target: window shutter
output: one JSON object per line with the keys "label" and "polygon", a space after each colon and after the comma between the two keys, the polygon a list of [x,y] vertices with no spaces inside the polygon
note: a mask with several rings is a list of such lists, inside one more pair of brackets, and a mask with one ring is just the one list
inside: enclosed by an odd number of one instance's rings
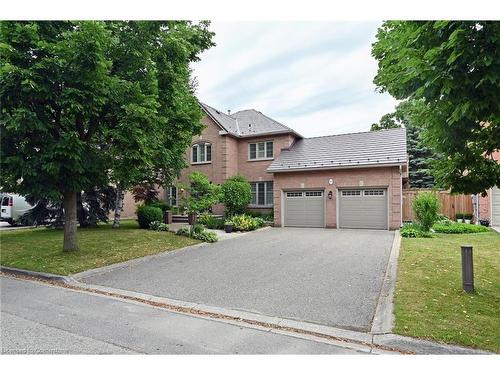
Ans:
{"label": "window shutter", "polygon": [[256,194],[257,196],[256,190],[257,192],[257,184],[252,182],[251,185],[251,195],[252,193],[251,203],[252,205],[256,205],[257,203]]}
{"label": "window shutter", "polygon": [[271,181],[272,182],[268,182],[264,183],[266,184],[266,205],[273,205],[273,182]]}
{"label": "window shutter", "polygon": [[206,162],[211,161],[211,144],[206,144]]}
{"label": "window shutter", "polygon": [[256,154],[256,145],[255,143],[251,143],[250,145],[249,143],[249,159],[256,159],[257,155]]}
{"label": "window shutter", "polygon": [[267,142],[266,143],[266,157],[269,158],[273,158],[273,142],[271,141]]}
{"label": "window shutter", "polygon": [[198,145],[194,145],[192,148],[192,162],[196,163],[197,161],[198,163]]}

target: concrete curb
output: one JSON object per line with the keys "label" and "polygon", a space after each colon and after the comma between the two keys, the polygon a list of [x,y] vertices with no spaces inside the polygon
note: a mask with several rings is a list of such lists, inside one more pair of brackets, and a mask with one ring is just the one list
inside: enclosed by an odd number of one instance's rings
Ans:
{"label": "concrete curb", "polygon": [[397,276],[397,270],[399,254],[401,242],[401,238],[399,230],[395,230],[392,247],[382,286],[373,321],[371,331],[372,334],[391,333],[394,326],[395,318],[393,312],[394,308],[393,301]]}
{"label": "concrete curb", "polygon": [[490,352],[447,344],[408,337],[395,334],[384,334],[380,335],[374,335],[373,342],[376,344],[389,347],[396,347],[413,352],[416,354],[436,354],[440,355],[461,354],[469,354],[480,355],[495,354]]}
{"label": "concrete curb", "polygon": [[52,281],[63,282],[61,283],[69,284],[75,281],[71,276],[66,276],[54,274],[47,273],[21,269],[10,267],[0,266],[0,271],[2,272],[19,275],[24,276],[33,277],[45,280]]}
{"label": "concrete curb", "polygon": [[[267,316],[256,313],[210,306],[193,302],[189,302],[97,285],[88,284],[75,280],[70,277],[20,270],[19,274],[11,271],[12,277],[25,276],[44,279],[37,282],[52,281],[51,286],[71,289],[77,292],[88,293],[141,305],[148,305],[154,308],[164,309],[177,313],[239,326],[286,335],[329,344],[366,353],[378,354],[495,354],[489,352],[402,336],[394,334],[376,334],[349,330],[306,322],[277,317]],[[4,267],[2,269],[8,272],[15,269]],[[38,280],[27,280],[33,282]]]}
{"label": "concrete curb", "polygon": [[[74,280],[69,284],[85,292],[99,291],[106,294],[110,294],[113,299],[123,297],[132,299],[141,304],[140,300],[149,301],[156,304],[165,305],[176,308],[193,310],[190,312],[172,310],[175,312],[201,318],[213,320],[235,325],[273,332],[306,339],[329,343],[338,346],[368,353],[372,352],[373,344],[371,334],[315,324],[276,317],[268,316],[256,313],[218,307],[197,303],[177,300],[169,298],[156,296],[109,287],[81,282]],[[391,353],[394,351],[381,348],[376,349],[381,353]]]}

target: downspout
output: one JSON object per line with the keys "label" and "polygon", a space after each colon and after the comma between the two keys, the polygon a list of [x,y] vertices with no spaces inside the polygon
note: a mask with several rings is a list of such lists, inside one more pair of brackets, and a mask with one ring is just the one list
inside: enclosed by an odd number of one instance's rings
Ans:
{"label": "downspout", "polygon": [[400,227],[404,226],[403,225],[403,191],[402,184],[403,186],[402,179],[402,167],[400,164],[399,168],[400,178]]}

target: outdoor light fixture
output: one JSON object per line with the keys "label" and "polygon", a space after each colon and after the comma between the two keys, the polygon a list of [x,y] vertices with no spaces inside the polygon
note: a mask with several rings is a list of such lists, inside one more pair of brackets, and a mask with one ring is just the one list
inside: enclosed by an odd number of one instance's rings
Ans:
{"label": "outdoor light fixture", "polygon": [[333,196],[333,194],[331,190],[328,192],[328,198],[331,200]]}

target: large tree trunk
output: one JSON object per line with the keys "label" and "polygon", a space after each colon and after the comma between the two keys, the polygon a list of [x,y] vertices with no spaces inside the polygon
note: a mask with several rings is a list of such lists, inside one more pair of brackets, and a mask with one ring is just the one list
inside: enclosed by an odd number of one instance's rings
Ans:
{"label": "large tree trunk", "polygon": [[69,191],[63,193],[64,219],[64,238],[63,251],[74,251],[78,250],[77,231],[77,192]]}
{"label": "large tree trunk", "polygon": [[116,191],[115,211],[114,220],[112,227],[113,228],[119,228],[120,225],[121,215],[123,209],[124,193],[120,186],[118,184]]}

